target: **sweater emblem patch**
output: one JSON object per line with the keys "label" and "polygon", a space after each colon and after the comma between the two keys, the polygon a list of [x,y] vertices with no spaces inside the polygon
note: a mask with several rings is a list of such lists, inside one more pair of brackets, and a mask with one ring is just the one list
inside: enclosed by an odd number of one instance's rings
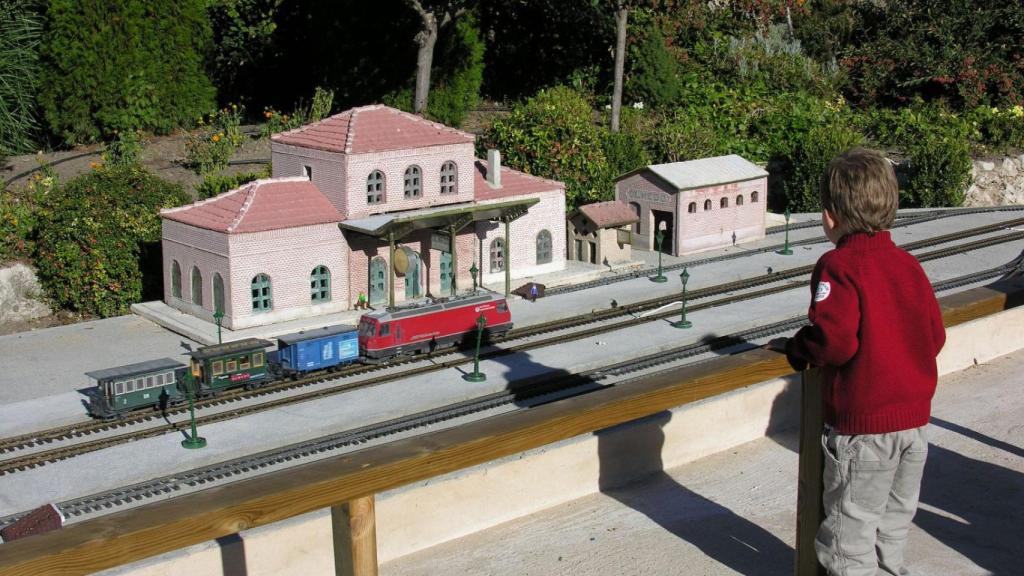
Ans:
{"label": "sweater emblem patch", "polygon": [[814,298],[814,302],[819,302],[823,301],[828,298],[831,292],[831,287],[829,282],[826,281],[822,281],[818,284]]}

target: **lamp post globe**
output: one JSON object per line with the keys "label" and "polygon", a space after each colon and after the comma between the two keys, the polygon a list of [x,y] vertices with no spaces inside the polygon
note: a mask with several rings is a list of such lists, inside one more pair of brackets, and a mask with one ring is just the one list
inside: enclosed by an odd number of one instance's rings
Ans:
{"label": "lamp post globe", "polygon": [[692,322],[686,320],[686,288],[689,277],[688,270],[684,266],[684,268],[680,275],[680,279],[682,284],[681,319],[671,324],[674,327],[683,329],[692,327]]}
{"label": "lamp post globe", "polygon": [[664,239],[664,234],[663,230],[659,228],[656,233],[655,238],[657,244],[658,260],[658,274],[654,277],[650,278],[651,282],[663,283],[667,281],[667,278],[662,273],[662,243]]}
{"label": "lamp post globe", "polygon": [[218,344],[222,343],[221,329],[222,325],[222,321],[224,314],[220,309],[217,309],[214,314],[213,317],[216,323],[218,331]]}

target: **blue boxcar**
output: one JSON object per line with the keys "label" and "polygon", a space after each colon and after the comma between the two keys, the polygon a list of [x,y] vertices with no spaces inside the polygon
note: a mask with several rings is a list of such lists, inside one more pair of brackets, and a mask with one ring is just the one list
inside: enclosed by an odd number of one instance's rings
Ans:
{"label": "blue boxcar", "polygon": [[358,333],[356,327],[341,325],[303,331],[278,337],[278,357],[282,371],[286,373],[300,373],[347,364],[357,360],[359,355]]}

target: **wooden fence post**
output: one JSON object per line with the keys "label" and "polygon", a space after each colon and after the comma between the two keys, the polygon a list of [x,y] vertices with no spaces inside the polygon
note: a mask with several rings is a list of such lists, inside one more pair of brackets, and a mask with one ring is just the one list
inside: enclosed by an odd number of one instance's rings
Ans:
{"label": "wooden fence post", "polygon": [[340,576],[377,576],[378,572],[376,553],[374,496],[372,495],[331,507],[332,526],[335,561],[335,575]]}
{"label": "wooden fence post", "polygon": [[823,487],[822,482],[823,460],[821,437],[823,426],[822,395],[822,373],[820,368],[810,368],[802,372],[801,411],[796,543],[795,576],[825,576],[826,572],[817,559],[814,545],[816,533],[824,515],[822,500]]}

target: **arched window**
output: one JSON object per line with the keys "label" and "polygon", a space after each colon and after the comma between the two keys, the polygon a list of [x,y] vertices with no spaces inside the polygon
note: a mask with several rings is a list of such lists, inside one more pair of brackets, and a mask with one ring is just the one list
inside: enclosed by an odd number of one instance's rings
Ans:
{"label": "arched window", "polygon": [[224,286],[222,277],[219,273],[215,273],[213,281],[214,311],[224,313],[225,308],[224,303]]}
{"label": "arched window", "polygon": [[720,200],[720,208],[728,208],[729,203],[727,197],[722,197]]}
{"label": "arched window", "polygon": [[272,300],[271,281],[268,275],[262,273],[255,276],[251,282],[252,306],[254,312],[265,312],[272,309]]}
{"label": "arched window", "polygon": [[[640,218],[641,212],[641,206],[635,202],[631,202],[629,205],[633,210],[637,217]],[[635,233],[640,233],[640,228],[641,220],[639,220],[632,225],[632,231]]]}
{"label": "arched window", "polygon": [[191,299],[193,304],[202,305],[203,301],[202,284],[202,276],[200,271],[197,266],[193,266],[191,273]]}
{"label": "arched window", "polygon": [[753,203],[757,203],[758,201],[758,191],[755,191],[751,193],[751,202]]}
{"label": "arched window", "polygon": [[544,264],[552,262],[552,240],[551,233],[547,230],[541,230],[536,237],[536,264]]}
{"label": "arched window", "polygon": [[452,161],[447,161],[442,166],[440,174],[440,182],[441,186],[440,191],[441,194],[453,194],[457,193],[457,177],[458,173],[456,163]]}
{"label": "arched window", "polygon": [[385,178],[383,173],[379,170],[375,170],[367,177],[367,204],[378,204],[383,202],[385,197]]}
{"label": "arched window", "polygon": [[490,249],[490,273],[500,272],[505,270],[505,265],[504,250],[505,242],[503,238],[499,237],[492,241]]}
{"label": "arched window", "polygon": [[688,213],[696,213],[697,211],[697,206],[695,202],[691,202],[688,206]]}
{"label": "arched window", "polygon": [[330,274],[329,269],[325,266],[321,265],[314,268],[310,275],[311,301],[315,303],[320,302],[326,302],[331,300],[330,287]]}
{"label": "arched window", "polygon": [[744,205],[744,198],[741,194],[736,197],[736,206],[740,206]]}
{"label": "arched window", "polygon": [[172,284],[172,296],[180,299],[182,296],[182,286],[181,269],[178,261],[174,260],[173,259],[171,268]]}
{"label": "arched window", "polygon": [[404,177],[404,194],[406,199],[419,198],[421,194],[421,178],[420,180],[421,171],[418,166],[413,165],[406,169]]}
{"label": "arched window", "polygon": [[708,211],[712,209],[712,203],[710,199],[706,199],[704,203],[704,208],[703,206],[704,211]]}

